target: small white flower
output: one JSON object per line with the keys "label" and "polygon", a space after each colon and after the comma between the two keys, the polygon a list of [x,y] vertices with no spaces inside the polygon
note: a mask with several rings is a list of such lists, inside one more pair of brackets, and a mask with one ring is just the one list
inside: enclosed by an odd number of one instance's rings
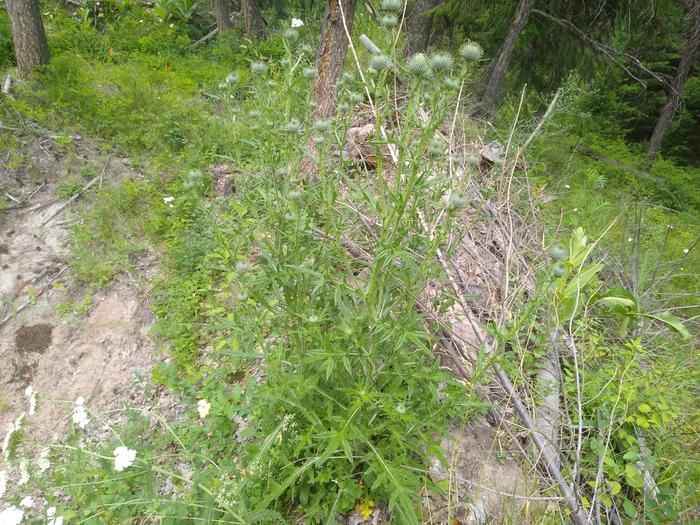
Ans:
{"label": "small white flower", "polygon": [[19,464],[19,470],[20,476],[19,485],[25,485],[29,482],[30,476],[27,467],[27,461],[23,459]]}
{"label": "small white flower", "polygon": [[296,18],[292,18],[291,23],[291,27],[294,28],[302,27],[304,24],[302,20]]}
{"label": "small white flower", "polygon": [[7,489],[7,472],[5,471],[0,471],[0,498],[3,496]]}
{"label": "small white flower", "polygon": [[407,410],[405,405],[403,403],[399,403],[396,407],[397,412],[400,414],[404,414],[406,411]]}
{"label": "small white flower", "polygon": [[578,208],[574,208],[573,211],[573,212],[577,212],[578,210]]}
{"label": "small white flower", "polygon": [[689,249],[685,248],[687,249],[683,249],[683,253],[686,254],[690,253],[689,252]]}
{"label": "small white flower", "polygon": [[81,396],[76,399],[75,404],[76,405],[72,414],[72,420],[79,428],[84,429],[86,428],[90,421],[84,406],[84,398]]}
{"label": "small white flower", "polygon": [[170,196],[163,198],[163,202],[166,204],[168,204],[174,201],[174,197]]}
{"label": "small white flower", "polygon": [[564,186],[566,189],[570,189],[570,185],[569,184],[565,184],[565,186]]}
{"label": "small white flower", "polygon": [[122,471],[130,466],[134,463],[136,455],[136,451],[125,446],[117,446],[114,451],[114,468],[118,471]]}
{"label": "small white flower", "polygon": [[31,396],[33,393],[33,387],[31,386],[29,386],[25,389],[24,394],[27,397],[31,397]]}
{"label": "small white flower", "polygon": [[50,462],[48,458],[51,451],[47,448],[43,448],[40,452],[36,462],[38,468],[40,472],[44,472],[50,468]]}
{"label": "small white flower", "polygon": [[633,240],[633,238],[632,237],[628,237],[628,242],[632,242]]}
{"label": "small white flower", "polygon": [[34,505],[34,499],[30,496],[25,496],[20,502],[20,506],[28,509],[33,507]]}
{"label": "small white flower", "polygon": [[50,518],[46,525],[62,525],[64,520],[63,516],[54,517],[56,512],[56,507],[51,507],[47,509],[47,518]]}
{"label": "small white flower", "polygon": [[200,399],[197,404],[197,410],[199,414],[200,419],[202,419],[206,418],[210,411],[211,405],[208,401],[204,399]]}
{"label": "small white flower", "polygon": [[3,525],[19,525],[22,520],[24,515],[24,511],[13,505],[0,512],[0,523]]}

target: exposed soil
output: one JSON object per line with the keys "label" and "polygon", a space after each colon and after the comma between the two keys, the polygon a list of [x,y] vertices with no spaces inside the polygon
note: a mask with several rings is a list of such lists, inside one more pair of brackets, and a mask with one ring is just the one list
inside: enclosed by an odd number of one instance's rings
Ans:
{"label": "exposed soil", "polygon": [[52,336],[53,326],[45,323],[35,324],[36,325],[22,326],[15,331],[15,346],[17,354],[22,354],[30,352],[44,353],[51,344],[52,340]]}

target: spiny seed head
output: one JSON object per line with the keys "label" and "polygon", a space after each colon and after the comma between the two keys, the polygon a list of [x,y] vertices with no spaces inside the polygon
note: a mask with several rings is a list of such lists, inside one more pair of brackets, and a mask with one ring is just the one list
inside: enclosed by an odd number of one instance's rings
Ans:
{"label": "spiny seed head", "polygon": [[382,16],[379,21],[382,26],[388,28],[392,28],[398,26],[398,19],[397,15],[393,14],[387,14]]}
{"label": "spiny seed head", "polygon": [[422,53],[418,53],[409,59],[409,61],[406,67],[409,72],[418,77],[425,78],[431,76],[431,70],[429,61],[427,57]]}
{"label": "spiny seed head", "polygon": [[300,49],[301,53],[309,55],[313,55],[315,51],[314,50],[312,47],[307,44],[304,44]]}
{"label": "spiny seed head", "polygon": [[433,157],[440,157],[444,155],[445,144],[440,138],[435,137],[430,140],[428,146],[428,150],[429,154]]}
{"label": "spiny seed head", "polygon": [[452,89],[458,89],[460,84],[459,85],[459,80],[452,77],[445,77],[443,80],[444,85],[449,88]]}
{"label": "spiny seed head", "polygon": [[300,122],[296,119],[291,119],[284,127],[284,131],[291,134],[297,134],[301,131],[302,127]]}
{"label": "spiny seed head", "polygon": [[312,137],[312,141],[315,145],[319,145],[324,143],[325,142],[325,138],[323,135],[319,134],[314,134]]}
{"label": "spiny seed head", "polygon": [[318,70],[314,67],[307,67],[303,69],[302,74],[306,79],[311,80],[315,79],[318,75]]}
{"label": "spiny seed head", "polygon": [[449,71],[453,65],[453,60],[452,56],[448,53],[433,53],[430,58],[430,64],[433,70],[441,72]]}
{"label": "spiny seed head", "polygon": [[247,262],[238,262],[236,265],[236,270],[239,274],[243,274],[249,272],[252,268],[251,264]]}
{"label": "spiny seed head", "polygon": [[280,64],[284,67],[288,67],[291,66],[292,62],[290,58],[286,57],[285,57],[280,60]]}
{"label": "spiny seed head", "polygon": [[556,261],[560,261],[565,260],[568,256],[567,250],[557,245],[555,245],[550,248],[549,253],[550,257]]}
{"label": "spiny seed head", "polygon": [[263,62],[259,61],[253,61],[251,64],[251,71],[253,74],[260,75],[264,74],[267,72],[268,68],[267,64]]}
{"label": "spiny seed head", "polygon": [[448,200],[445,204],[444,208],[448,211],[456,211],[465,207],[468,203],[466,198],[458,194],[453,194]]}
{"label": "spiny seed head", "polygon": [[229,84],[225,82],[221,82],[218,84],[218,88],[222,90],[227,89],[229,86]]}
{"label": "spiny seed head", "polygon": [[475,154],[471,154],[467,155],[465,159],[466,164],[472,166],[478,166],[481,164],[481,160],[479,156]]}
{"label": "spiny seed head", "polygon": [[337,105],[337,110],[342,113],[347,111],[349,110],[349,106],[347,103],[343,102],[342,102]]}
{"label": "spiny seed head", "polygon": [[299,34],[297,30],[292,28],[289,28],[284,31],[283,35],[284,39],[289,41],[292,42],[296,41],[299,37]]}
{"label": "spiny seed head", "polygon": [[382,0],[381,5],[381,10],[392,12],[396,12],[400,10],[403,6],[403,0]]}
{"label": "spiny seed head", "polygon": [[255,110],[251,110],[248,114],[250,118],[255,119],[259,118],[261,116],[259,111]]}
{"label": "spiny seed head", "polygon": [[235,84],[239,82],[239,76],[237,72],[231,72],[226,76],[226,80],[227,84],[231,85]]}
{"label": "spiny seed head", "polygon": [[331,122],[328,120],[323,119],[319,119],[314,122],[313,127],[314,131],[321,133],[325,133],[329,131],[331,128]]}
{"label": "spiny seed head", "polygon": [[563,277],[567,274],[567,270],[558,262],[553,265],[552,270],[555,276],[559,277]]}
{"label": "spiny seed head", "polygon": [[344,72],[342,76],[342,81],[345,82],[354,82],[355,80],[355,76],[353,73],[349,72]]}
{"label": "spiny seed head", "polygon": [[479,61],[482,57],[484,52],[482,47],[477,43],[469,41],[462,45],[459,50],[460,55],[467,60],[473,62]]}
{"label": "spiny seed head", "polygon": [[349,99],[351,103],[356,104],[360,103],[364,101],[364,97],[361,93],[351,92],[349,96]]}
{"label": "spiny seed head", "polygon": [[370,60],[370,68],[376,71],[380,71],[388,69],[391,67],[391,62],[388,56],[381,54],[373,54]]}
{"label": "spiny seed head", "polygon": [[280,167],[276,169],[275,174],[279,177],[283,177],[289,174],[287,167]]}

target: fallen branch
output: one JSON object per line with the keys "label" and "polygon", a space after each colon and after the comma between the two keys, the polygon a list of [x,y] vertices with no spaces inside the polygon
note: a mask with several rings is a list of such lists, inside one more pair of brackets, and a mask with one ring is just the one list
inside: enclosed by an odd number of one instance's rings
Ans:
{"label": "fallen branch", "polygon": [[666,185],[663,179],[653,176],[648,172],[628,165],[606,156],[585,146],[579,145],[574,150],[584,155],[617,168],[641,178],[655,183],[660,186]]}
{"label": "fallen branch", "polygon": [[43,227],[59,214],[70,204],[86,191],[98,181],[101,180],[111,159],[111,155],[107,160],[100,175],[96,176],[91,180],[79,191],[71,197],[53,213],[46,219],[42,223],[39,228]]}

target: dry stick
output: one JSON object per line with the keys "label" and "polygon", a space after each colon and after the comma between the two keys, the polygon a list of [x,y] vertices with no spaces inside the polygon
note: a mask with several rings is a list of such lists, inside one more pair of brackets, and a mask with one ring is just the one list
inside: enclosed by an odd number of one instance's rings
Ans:
{"label": "dry stick", "polygon": [[102,178],[111,159],[111,155],[107,160],[100,175],[96,176],[89,182],[78,192],[72,196],[52,214],[45,220],[44,220],[40,226],[40,228],[43,227],[55,217],[59,214],[71,203],[75,200],[83,193],[86,191],[99,180]]}
{"label": "dry stick", "polygon": [[[509,396],[514,407],[526,427],[530,432],[531,437],[543,459],[548,472],[557,485],[571,512],[571,519],[574,525],[587,525],[589,522],[574,490],[570,484],[565,480],[559,467],[559,451],[553,444],[547,441],[539,434],[525,405],[510,379],[497,363],[492,363],[491,367],[498,381]],[[496,345],[487,345],[485,340],[472,317],[471,311],[465,302],[459,286],[456,282],[443,256],[442,252],[438,247],[436,255],[454,291],[467,319],[474,329],[476,335],[483,347],[491,352],[496,349],[487,347]],[[363,81],[370,105],[376,119],[377,113],[364,78],[357,55],[348,30],[341,0],[339,2],[343,26],[360,75]],[[418,217],[427,235],[431,234],[428,225],[422,212],[418,210]],[[395,145],[388,144],[393,163],[398,165],[398,158]],[[385,130],[380,126],[383,140],[388,140]]]}

